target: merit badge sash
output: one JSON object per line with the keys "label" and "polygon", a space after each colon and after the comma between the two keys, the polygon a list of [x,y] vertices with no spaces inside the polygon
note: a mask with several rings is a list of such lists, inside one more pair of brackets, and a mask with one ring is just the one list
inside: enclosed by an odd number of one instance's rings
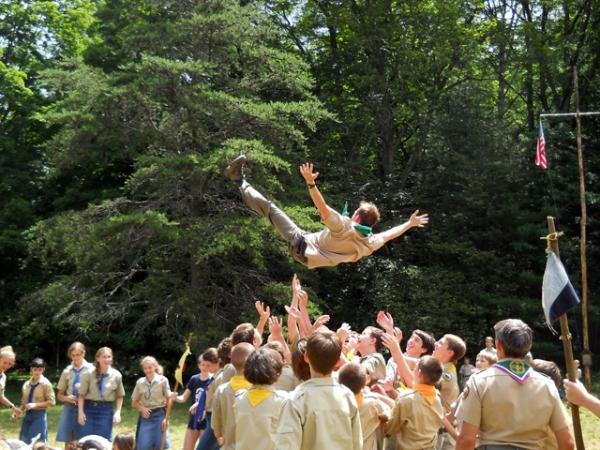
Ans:
{"label": "merit badge sash", "polygon": [[509,375],[512,378],[521,384],[524,384],[530,375],[532,370],[530,366],[526,361],[522,360],[509,359],[505,359],[494,364],[494,367]]}

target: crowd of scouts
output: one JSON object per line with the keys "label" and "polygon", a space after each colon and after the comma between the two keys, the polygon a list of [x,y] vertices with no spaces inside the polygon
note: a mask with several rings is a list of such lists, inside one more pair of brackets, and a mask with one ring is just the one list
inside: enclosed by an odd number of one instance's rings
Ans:
{"label": "crowd of scouts", "polygon": [[[308,313],[308,296],[294,276],[292,303],[286,307],[288,333],[285,337],[281,318],[271,317],[269,308],[258,302],[259,324],[241,323],[215,348],[207,348],[198,358],[199,373],[191,377],[182,393],[172,392],[157,360],[149,355],[140,361],[144,376],[137,381],[130,402],[139,412],[134,447],[140,450],[157,450],[170,447],[166,414],[167,402],[191,403],[183,450],[257,450],[261,449],[338,450],[478,449],[487,450],[534,449],[574,449],[567,412],[558,392],[563,385],[558,367],[553,362],[531,359],[532,331],[528,325],[517,319],[502,320],[494,326],[495,338],[486,338],[486,347],[477,354],[475,367],[466,360],[458,371],[457,364],[466,354],[465,341],[452,333],[437,339],[422,330],[413,330],[402,352],[403,334],[390,314],[381,311],[375,319],[379,327],[369,326],[359,335],[346,324],[334,331],[327,327],[329,316],[321,316],[313,322]],[[55,438],[68,449],[76,441],[93,435],[111,441],[113,424],[120,423],[125,391],[120,372],[113,367],[113,350],[104,346],[96,352],[93,363],[87,362],[85,345],[75,342],[67,349],[71,362],[60,375],[56,396],[51,382],[44,375],[45,362],[37,357],[31,363],[31,378],[23,384],[20,406],[5,397],[6,371],[12,367],[16,357],[11,347],[0,348],[0,403],[13,409],[13,418],[22,418],[20,440],[28,444],[35,438],[42,442],[48,440],[46,409],[56,404],[56,398],[64,404]],[[578,383],[563,383],[569,400],[600,414],[600,402]],[[386,363],[381,351],[385,346],[391,356]],[[266,344],[262,337],[265,326],[270,330]]]}

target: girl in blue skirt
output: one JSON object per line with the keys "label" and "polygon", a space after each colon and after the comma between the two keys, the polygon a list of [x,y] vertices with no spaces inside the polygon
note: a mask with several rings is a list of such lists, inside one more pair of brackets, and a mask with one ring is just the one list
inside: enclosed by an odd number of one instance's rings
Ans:
{"label": "girl in blue skirt", "polygon": [[159,450],[161,446],[161,440],[164,432],[166,440],[165,449],[171,448],[168,437],[168,429],[165,421],[167,400],[171,394],[168,379],[162,375],[163,370],[154,357],[148,356],[141,360],[141,366],[145,376],[137,380],[132,396],[132,406],[140,411],[136,432],[136,450]]}
{"label": "girl in blue skirt", "polygon": [[81,376],[83,372],[91,370],[94,366],[85,360],[86,349],[83,343],[75,342],[69,346],[67,354],[71,360],[71,364],[64,369],[60,377],[57,388],[58,389],[57,396],[58,400],[64,402],[64,406],[61,414],[57,432],[56,441],[65,443],[65,450],[69,450],[69,443],[77,439],[79,427],[80,427],[77,421],[78,409],[77,405],[78,401]]}
{"label": "girl in blue skirt", "polygon": [[24,383],[22,390],[22,405],[21,409],[25,414],[20,432],[19,439],[29,445],[35,437],[39,435],[39,440],[45,443],[48,439],[47,422],[47,416],[46,409],[55,405],[55,397],[52,385],[48,379],[42,375],[45,370],[45,362],[40,358],[36,358],[30,363],[31,373],[31,378]]}
{"label": "girl in blue skirt", "polygon": [[[78,422],[80,426],[78,438],[90,435],[99,435],[111,441],[113,423],[118,424],[121,420],[121,412],[125,391],[123,386],[121,373],[112,367],[113,357],[112,349],[103,347],[96,351],[94,368],[81,374],[81,378],[78,405]],[[113,404],[116,406],[113,414]]]}

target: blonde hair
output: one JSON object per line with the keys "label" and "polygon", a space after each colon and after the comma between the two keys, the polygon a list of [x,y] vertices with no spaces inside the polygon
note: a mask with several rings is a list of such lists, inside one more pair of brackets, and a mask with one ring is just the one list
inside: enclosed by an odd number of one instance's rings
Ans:
{"label": "blonde hair", "polygon": [[85,357],[86,352],[86,348],[84,344],[80,342],[77,341],[72,343],[69,347],[67,352],[67,356],[70,357],[73,351],[78,350],[82,351]]}
{"label": "blonde hair", "polygon": [[497,355],[490,351],[484,350],[483,350],[476,356],[481,356],[490,366],[494,364],[498,361]]}
{"label": "blonde hair", "polygon": [[9,359],[15,360],[16,358],[16,354],[13,349],[12,346],[8,345],[7,346],[1,347],[0,350],[0,359],[8,358]]}
{"label": "blonde hair", "polygon": [[96,371],[96,376],[98,383],[100,380],[100,364],[98,360],[99,357],[106,352],[110,353],[112,357],[113,354],[112,349],[108,347],[102,347],[97,350],[97,351],[95,355],[94,364]]}
{"label": "blonde hair", "polygon": [[152,364],[154,365],[156,369],[156,373],[160,374],[158,375],[163,375],[164,371],[163,367],[159,364],[157,360],[152,356],[146,356],[141,360],[140,365],[143,369],[144,364]]}

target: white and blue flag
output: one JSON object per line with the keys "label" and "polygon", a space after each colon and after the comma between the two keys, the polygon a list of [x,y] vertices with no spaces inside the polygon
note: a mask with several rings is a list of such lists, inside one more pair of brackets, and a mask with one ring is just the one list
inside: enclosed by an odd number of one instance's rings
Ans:
{"label": "white and blue flag", "polygon": [[581,302],[571,283],[564,267],[560,260],[554,252],[549,251],[546,267],[543,280],[542,299],[542,305],[547,323],[552,329],[552,323],[556,321],[560,316],[564,314],[574,306]]}

